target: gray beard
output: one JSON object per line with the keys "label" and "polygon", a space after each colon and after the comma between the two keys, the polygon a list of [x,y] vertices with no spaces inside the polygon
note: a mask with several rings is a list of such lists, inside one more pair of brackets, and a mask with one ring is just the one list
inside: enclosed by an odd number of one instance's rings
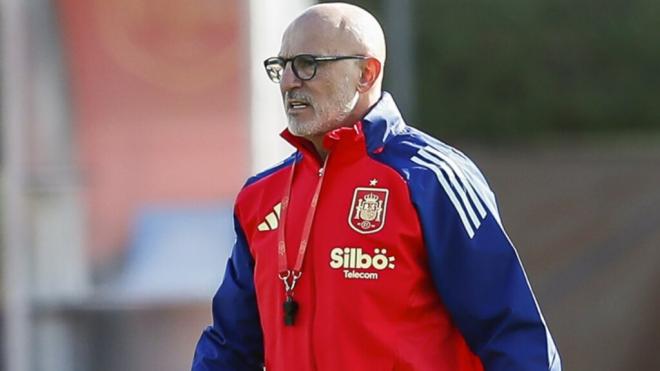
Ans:
{"label": "gray beard", "polygon": [[359,95],[356,91],[352,97],[348,97],[342,96],[338,104],[316,105],[312,103],[314,111],[314,117],[310,120],[300,122],[293,116],[288,116],[288,127],[290,132],[294,135],[302,137],[306,137],[324,134],[343,125],[354,109],[357,104]]}

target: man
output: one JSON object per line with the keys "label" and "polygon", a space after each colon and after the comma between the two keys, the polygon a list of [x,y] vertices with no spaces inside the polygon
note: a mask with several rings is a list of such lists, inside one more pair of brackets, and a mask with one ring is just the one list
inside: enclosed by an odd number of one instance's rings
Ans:
{"label": "man", "polygon": [[284,33],[279,55],[264,61],[268,76],[279,84],[289,124],[282,136],[298,149],[282,163],[249,179],[237,198],[235,209],[236,242],[222,283],[213,301],[214,324],[204,331],[196,349],[192,370],[375,370],[505,371],[560,370],[560,359],[514,249],[502,227],[494,196],[477,167],[464,154],[405,124],[389,94],[381,92],[385,47],[384,37],[378,22],[365,10],[351,5],[335,3],[313,6],[293,21]]}

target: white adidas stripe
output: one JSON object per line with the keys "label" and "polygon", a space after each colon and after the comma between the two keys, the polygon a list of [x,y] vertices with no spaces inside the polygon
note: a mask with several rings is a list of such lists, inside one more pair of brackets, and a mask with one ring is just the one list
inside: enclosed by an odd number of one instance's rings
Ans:
{"label": "white adidas stripe", "polygon": [[[448,155],[430,147],[426,147],[420,151],[420,155],[427,153],[434,155],[439,159],[437,160],[445,161],[451,168],[456,176],[460,179],[462,184],[466,190],[469,195],[472,202],[476,207],[478,212],[482,219],[486,217],[487,213],[483,206],[482,202],[475,192],[473,185],[467,178],[464,171],[458,167],[458,166]],[[425,157],[430,159],[433,157]]]}
{"label": "white adidas stripe", "polygon": [[475,190],[490,212],[501,226],[502,226],[497,206],[496,199],[494,194],[488,185],[485,179],[474,163],[468,159],[461,153],[450,147],[443,146],[437,147],[432,147],[426,147],[444,155],[449,158],[454,159],[455,163],[460,164],[459,168],[462,169],[469,182]]}
{"label": "white adidas stripe", "polygon": [[[458,214],[469,238],[473,238],[477,229],[481,226],[481,222],[486,218],[487,213],[484,207],[484,202],[499,223],[499,218],[494,201],[494,196],[478,172],[466,171],[453,160],[454,154],[427,146],[417,152],[419,156],[412,156],[412,161],[433,171]],[[492,196],[492,206],[490,201]]]}
{"label": "white adidas stripe", "polygon": [[[440,160],[424,151],[420,151],[418,154],[441,168],[444,172],[453,188],[460,198],[463,207],[469,216],[475,229],[478,229],[481,224],[481,219],[476,214],[466,195],[465,188],[471,188],[471,186],[461,184],[457,178],[457,175],[460,176],[460,170],[455,170],[451,163]],[[485,212],[479,214],[481,218],[485,217]]]}
{"label": "white adidas stripe", "polygon": [[451,187],[438,167],[431,163],[425,161],[415,156],[410,159],[414,162],[418,164],[428,168],[434,172],[438,180],[448,196],[454,207],[458,213],[465,228],[470,238],[474,237],[474,231],[467,218],[464,211],[462,206],[456,197]]}

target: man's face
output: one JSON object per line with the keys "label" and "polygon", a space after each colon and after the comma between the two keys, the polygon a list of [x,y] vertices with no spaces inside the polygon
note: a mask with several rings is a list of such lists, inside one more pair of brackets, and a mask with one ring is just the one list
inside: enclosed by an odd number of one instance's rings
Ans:
{"label": "man's face", "polygon": [[[355,107],[359,97],[356,87],[360,72],[358,61],[352,60],[343,60],[331,62],[319,62],[316,74],[313,79],[305,81],[298,79],[292,71],[291,62],[288,63],[283,73],[280,85],[285,111],[288,118],[288,127],[290,132],[296,136],[307,137],[318,136],[344,125],[346,120]],[[334,45],[339,43],[335,37],[334,41],[320,30],[307,28],[301,26],[288,29],[284,37],[280,53],[281,57],[290,58],[300,54],[311,54],[316,56],[333,55],[347,55],[352,53],[341,52],[341,48]]]}

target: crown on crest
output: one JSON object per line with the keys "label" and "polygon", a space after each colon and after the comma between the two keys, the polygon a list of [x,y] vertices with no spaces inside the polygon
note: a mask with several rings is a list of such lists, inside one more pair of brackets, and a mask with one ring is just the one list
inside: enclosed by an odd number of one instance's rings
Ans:
{"label": "crown on crest", "polygon": [[379,196],[373,193],[369,193],[363,197],[365,202],[378,202],[380,198]]}

